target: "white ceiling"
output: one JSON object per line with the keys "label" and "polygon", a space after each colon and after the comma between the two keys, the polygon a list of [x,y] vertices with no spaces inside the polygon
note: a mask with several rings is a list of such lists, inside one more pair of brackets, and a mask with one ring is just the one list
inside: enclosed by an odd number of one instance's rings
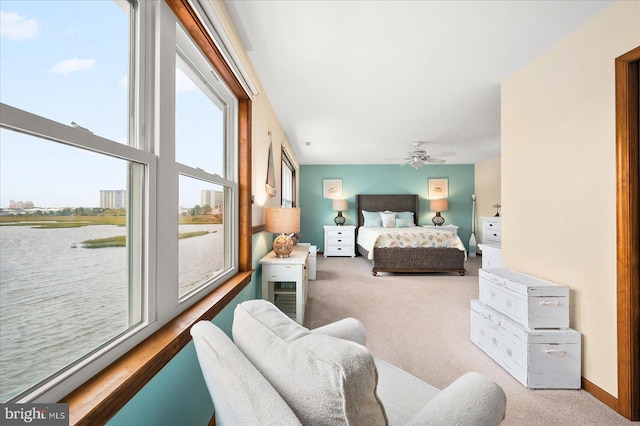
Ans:
{"label": "white ceiling", "polygon": [[423,147],[429,155],[455,150],[456,156],[446,157],[448,164],[471,164],[500,156],[500,83],[609,5],[614,1],[496,1],[306,0],[226,0],[227,7],[297,159],[300,164],[399,164],[415,141],[427,141]]}

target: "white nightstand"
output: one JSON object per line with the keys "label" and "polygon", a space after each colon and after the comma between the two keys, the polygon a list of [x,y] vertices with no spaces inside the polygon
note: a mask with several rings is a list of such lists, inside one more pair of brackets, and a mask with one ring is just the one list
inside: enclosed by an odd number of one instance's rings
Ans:
{"label": "white nightstand", "polygon": [[303,322],[307,295],[308,279],[307,275],[310,243],[299,243],[294,246],[290,257],[284,258],[276,257],[273,250],[260,260],[262,267],[262,298],[271,302],[301,325]]}
{"label": "white nightstand", "polygon": [[346,256],[355,257],[355,226],[353,225],[334,226],[330,225],[324,225],[324,257],[333,256]]}

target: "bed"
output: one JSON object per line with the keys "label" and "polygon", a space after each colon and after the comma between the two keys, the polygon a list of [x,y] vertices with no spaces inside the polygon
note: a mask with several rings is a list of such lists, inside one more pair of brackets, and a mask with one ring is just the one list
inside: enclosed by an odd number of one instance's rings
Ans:
{"label": "bed", "polygon": [[[378,272],[409,272],[416,273],[439,272],[458,272],[462,277],[465,273],[464,263],[466,259],[466,252],[463,244],[458,237],[447,231],[434,230],[418,227],[399,228],[403,230],[410,230],[427,233],[431,232],[435,233],[433,239],[444,239],[449,242],[439,247],[412,246],[392,247],[378,247],[376,242],[372,247],[363,241],[369,229],[364,229],[366,212],[381,212],[385,211],[402,212],[413,212],[413,225],[418,225],[418,211],[419,197],[415,194],[383,195],[361,195],[356,195],[356,210],[357,214],[356,243],[358,253],[373,262],[372,273],[375,277]],[[395,230],[386,233],[396,236],[401,230]],[[391,231],[392,228],[380,228],[381,231]]]}

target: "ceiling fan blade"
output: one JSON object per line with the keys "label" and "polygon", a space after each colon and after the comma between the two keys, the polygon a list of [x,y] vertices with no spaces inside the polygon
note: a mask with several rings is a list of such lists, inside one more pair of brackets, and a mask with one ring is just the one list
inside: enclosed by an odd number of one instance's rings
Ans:
{"label": "ceiling fan blade", "polygon": [[403,166],[411,163],[415,160],[412,158],[410,158],[403,162],[404,163],[399,164],[399,166]]}
{"label": "ceiling fan blade", "polygon": [[437,153],[439,154],[434,154],[433,157],[445,157],[454,156],[456,153],[453,151],[446,151],[448,152]]}
{"label": "ceiling fan blade", "polygon": [[425,161],[430,163],[441,164],[446,162],[446,160],[442,159],[435,158],[429,157],[428,156],[425,160]]}

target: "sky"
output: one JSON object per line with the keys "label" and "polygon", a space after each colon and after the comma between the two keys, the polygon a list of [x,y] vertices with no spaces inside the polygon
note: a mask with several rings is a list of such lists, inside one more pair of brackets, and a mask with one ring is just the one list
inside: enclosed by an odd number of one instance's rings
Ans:
{"label": "sky", "polygon": [[[128,18],[124,8],[111,1],[0,0],[0,102],[25,110],[66,125],[74,122],[99,136],[121,143],[127,143],[128,87]],[[0,134],[0,207],[8,207],[10,200],[31,201],[38,207],[99,207],[99,190],[126,189],[126,161],[1,129]],[[220,162],[201,155],[204,145],[198,136],[207,132],[221,135],[222,114],[182,72],[178,71],[177,84],[181,109],[177,119],[178,138],[178,160],[213,173],[222,174]],[[190,179],[181,179],[180,205],[189,207],[200,203],[200,189],[211,189],[211,185],[203,185]]]}

